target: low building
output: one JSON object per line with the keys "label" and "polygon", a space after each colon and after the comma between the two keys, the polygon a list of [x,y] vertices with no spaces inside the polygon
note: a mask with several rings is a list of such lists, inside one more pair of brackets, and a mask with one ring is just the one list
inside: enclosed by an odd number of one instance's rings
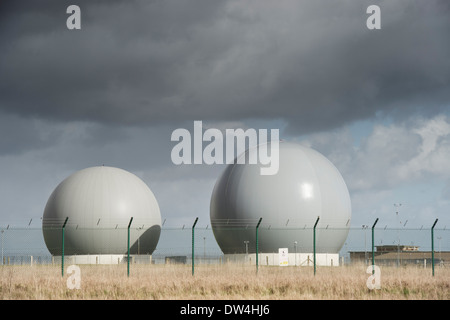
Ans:
{"label": "low building", "polygon": [[[420,251],[418,246],[398,245],[385,245],[381,246],[376,246],[376,249],[374,253],[375,265],[421,265],[426,266],[432,264],[432,251]],[[350,254],[350,263],[363,262],[367,264],[372,264],[372,251],[352,251]],[[450,265],[450,251],[434,251],[434,261],[435,265]]]}

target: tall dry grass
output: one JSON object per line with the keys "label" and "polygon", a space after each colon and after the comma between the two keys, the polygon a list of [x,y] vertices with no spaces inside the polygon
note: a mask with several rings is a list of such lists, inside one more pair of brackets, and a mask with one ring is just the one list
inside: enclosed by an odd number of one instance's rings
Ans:
{"label": "tall dry grass", "polygon": [[193,277],[190,265],[132,265],[129,278],[125,265],[102,266],[94,265],[81,265],[81,289],[67,289],[67,274],[62,278],[60,266],[0,266],[0,299],[156,299],[187,299],[191,300],[200,299],[251,299],[255,300],[264,299],[355,299],[359,300],[372,299],[429,299],[450,300],[450,268],[437,268],[433,278],[430,269],[411,267],[401,268],[381,266],[381,289],[368,290],[366,282],[370,274],[366,274],[366,266],[362,265],[346,267],[318,267],[315,277],[311,267],[260,267],[257,275],[255,267],[230,264],[224,265],[196,265]]}

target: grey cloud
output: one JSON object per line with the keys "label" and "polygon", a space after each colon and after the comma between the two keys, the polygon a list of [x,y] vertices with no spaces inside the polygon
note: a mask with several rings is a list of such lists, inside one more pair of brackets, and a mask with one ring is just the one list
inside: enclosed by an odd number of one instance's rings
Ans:
{"label": "grey cloud", "polygon": [[450,43],[447,39],[450,30],[449,7],[447,1],[396,1],[382,2],[382,30],[370,31],[365,27],[367,16],[365,9],[374,1],[301,1],[257,1],[219,1],[194,0],[189,2],[169,1],[113,1],[79,2],[82,9],[82,31],[70,31],[65,28],[65,4],[48,1],[38,5],[9,8],[13,18],[3,14],[0,61],[0,82],[0,109],[22,115],[32,115],[66,121],[81,120],[130,125],[166,123],[188,120],[234,121],[248,119],[286,119],[290,133],[307,133],[335,128],[357,119],[363,119],[379,114],[399,115],[413,112],[432,115],[448,108],[450,97]]}
{"label": "grey cloud", "polygon": [[12,114],[5,114],[0,112],[0,156],[7,155],[15,155],[30,151],[31,150],[44,149],[52,145],[59,140],[61,132],[61,128],[53,125],[48,121],[26,117],[25,118]]}
{"label": "grey cloud", "polygon": [[344,179],[347,183],[351,193],[386,191],[406,185],[416,185],[430,181],[450,178],[450,171],[447,164],[450,157],[450,120],[448,116],[441,115],[428,119],[411,117],[400,123],[392,124],[378,124],[374,126],[372,132],[363,139],[358,147],[355,146],[351,132],[346,128],[328,132],[313,134],[300,142],[320,151],[332,161],[343,175]]}

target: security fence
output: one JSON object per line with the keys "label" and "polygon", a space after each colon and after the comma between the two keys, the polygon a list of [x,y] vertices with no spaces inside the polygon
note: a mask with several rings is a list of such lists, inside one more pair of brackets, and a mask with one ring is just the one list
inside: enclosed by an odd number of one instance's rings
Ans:
{"label": "security fence", "polygon": [[[128,273],[136,273],[142,268],[158,264],[184,264],[192,267],[193,275],[197,266],[219,265],[229,263],[239,263],[252,265],[256,267],[271,266],[294,266],[303,267],[330,266],[344,266],[356,263],[399,266],[412,265],[429,269],[450,267],[450,230],[436,226],[425,228],[391,228],[374,225],[339,229],[308,226],[302,228],[284,227],[273,227],[267,224],[255,222],[230,226],[222,225],[214,227],[196,224],[194,219],[192,225],[175,228],[164,227],[145,234],[145,230],[134,227],[106,229],[76,229],[68,226],[63,230],[62,226],[47,230],[41,228],[0,226],[1,266],[14,265],[32,266],[39,265],[50,265],[59,266],[64,273],[64,265],[79,264],[128,264]],[[77,240],[86,243],[94,242],[95,252],[77,252]],[[53,239],[51,244],[44,241],[44,232],[50,232]],[[154,248],[148,243],[156,240]]]}

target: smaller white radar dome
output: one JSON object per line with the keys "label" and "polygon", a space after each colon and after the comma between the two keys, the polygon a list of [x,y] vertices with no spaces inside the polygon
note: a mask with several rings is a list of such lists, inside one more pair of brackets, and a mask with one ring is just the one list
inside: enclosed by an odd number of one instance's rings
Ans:
{"label": "smaller white radar dome", "polygon": [[[229,164],[216,183],[211,197],[210,210],[211,225],[219,246],[225,254],[244,253],[255,253],[255,228],[260,218],[262,218],[259,229],[259,253],[277,253],[280,247],[299,252],[313,252],[313,228],[318,216],[316,250],[322,253],[338,253],[347,238],[351,216],[351,205],[349,193],[343,178],[337,169],[325,156],[310,148],[296,144],[280,141],[279,146],[279,169],[276,175],[260,175],[261,164]],[[246,151],[248,158],[254,152],[258,152],[258,146]]]}
{"label": "smaller white radar dome", "polygon": [[98,166],[84,169],[74,173],[59,184],[49,198],[44,211],[43,220],[43,236],[48,249],[53,255],[61,255],[62,249],[62,243],[61,230],[66,219],[64,242],[64,253],[69,255],[106,254],[126,254],[128,249],[128,228],[131,218],[133,218],[130,228],[130,254],[150,254],[154,251],[159,240],[161,229],[161,219],[160,210],[155,196],[145,183],[135,175],[122,169],[104,166]]}

